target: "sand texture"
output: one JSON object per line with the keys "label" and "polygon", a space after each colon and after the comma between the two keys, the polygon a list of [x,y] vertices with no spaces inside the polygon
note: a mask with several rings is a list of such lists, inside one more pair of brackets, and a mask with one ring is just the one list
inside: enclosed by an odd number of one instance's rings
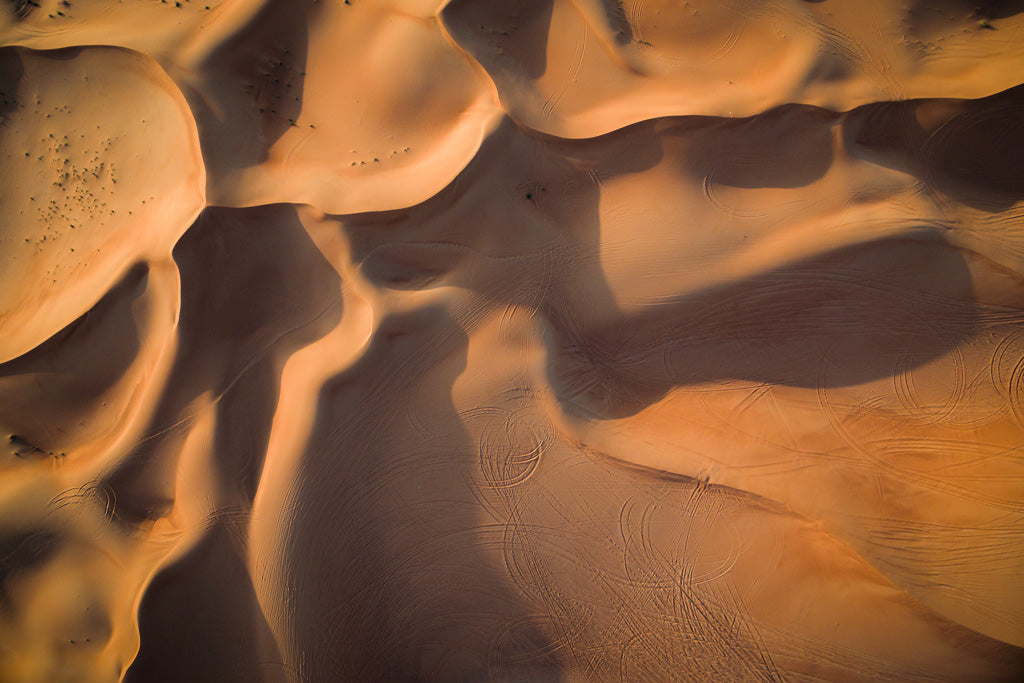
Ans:
{"label": "sand texture", "polygon": [[1024,680],[1024,3],[903,0],[1,0],[0,26],[0,683],[447,681],[1011,681]]}

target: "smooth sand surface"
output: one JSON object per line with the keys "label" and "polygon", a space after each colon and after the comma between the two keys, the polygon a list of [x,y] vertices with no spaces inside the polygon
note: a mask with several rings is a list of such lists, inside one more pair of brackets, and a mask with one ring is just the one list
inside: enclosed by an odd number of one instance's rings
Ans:
{"label": "smooth sand surface", "polygon": [[552,0],[9,0],[0,5],[0,460],[0,682],[123,681],[1016,681],[1024,677],[1024,8],[1016,2]]}

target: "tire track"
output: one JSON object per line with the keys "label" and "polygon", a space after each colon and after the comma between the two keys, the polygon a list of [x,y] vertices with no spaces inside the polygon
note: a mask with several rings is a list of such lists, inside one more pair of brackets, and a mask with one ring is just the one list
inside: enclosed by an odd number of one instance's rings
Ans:
{"label": "tire track", "polygon": [[584,53],[586,48],[588,27],[585,20],[574,6],[573,8],[576,20],[576,30],[574,36],[573,54],[568,71],[558,88],[546,100],[541,108],[541,118],[546,120],[551,118],[557,105],[575,81],[581,69]]}

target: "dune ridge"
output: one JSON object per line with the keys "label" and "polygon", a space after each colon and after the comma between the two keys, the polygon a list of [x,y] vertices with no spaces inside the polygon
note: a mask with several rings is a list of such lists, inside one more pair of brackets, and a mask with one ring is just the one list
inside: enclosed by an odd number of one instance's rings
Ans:
{"label": "dune ridge", "polygon": [[0,5],[0,135],[5,183],[0,190],[0,442],[0,681],[645,680],[1018,680],[1024,662],[1024,169],[1024,7],[1012,2],[525,0],[515,3],[424,0],[10,0]]}

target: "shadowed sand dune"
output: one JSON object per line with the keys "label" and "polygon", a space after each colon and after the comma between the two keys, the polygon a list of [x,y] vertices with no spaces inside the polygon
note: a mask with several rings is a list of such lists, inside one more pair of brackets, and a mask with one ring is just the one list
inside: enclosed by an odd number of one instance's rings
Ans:
{"label": "shadowed sand dune", "polygon": [[2,60],[4,104],[3,148],[5,152],[3,202],[6,217],[3,230],[5,264],[2,273],[0,358],[8,360],[30,350],[87,310],[134,260],[165,258],[185,227],[203,207],[205,177],[194,123],[175,84],[151,60],[123,50],[108,48],[72,48],[50,52],[34,52],[19,48],[4,48]]}
{"label": "shadowed sand dune", "polygon": [[1024,675],[1024,140],[1024,6],[1013,2],[542,0],[491,2],[420,0],[6,0],[0,4],[0,445],[0,681],[607,681],[859,680],[1014,681]]}

